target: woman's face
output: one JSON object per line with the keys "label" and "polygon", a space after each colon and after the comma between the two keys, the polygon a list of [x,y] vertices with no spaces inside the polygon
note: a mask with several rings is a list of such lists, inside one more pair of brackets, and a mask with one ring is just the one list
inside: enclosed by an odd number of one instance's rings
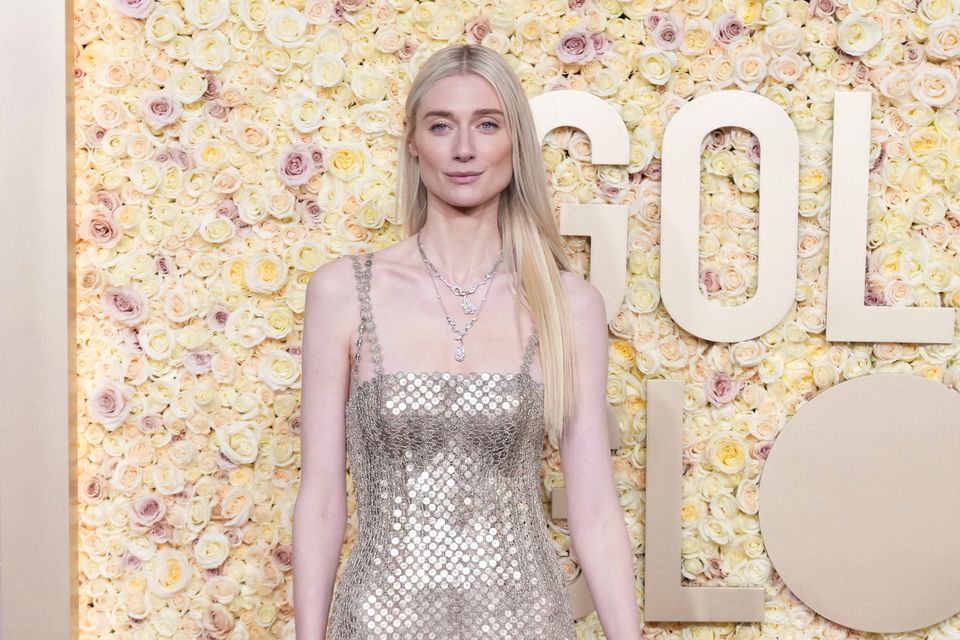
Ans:
{"label": "woman's face", "polygon": [[[418,158],[421,178],[430,196],[456,208],[468,209],[496,203],[502,190],[509,184],[512,176],[512,140],[495,90],[487,80],[476,74],[448,76],[436,83],[425,93],[418,110],[413,136],[409,144],[410,153]],[[456,177],[458,173],[479,174],[468,178]]]}

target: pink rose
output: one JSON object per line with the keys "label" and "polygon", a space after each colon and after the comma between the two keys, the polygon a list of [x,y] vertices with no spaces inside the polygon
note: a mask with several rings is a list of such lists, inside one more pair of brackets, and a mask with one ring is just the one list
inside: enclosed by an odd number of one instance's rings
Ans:
{"label": "pink rose", "polygon": [[407,62],[412,58],[419,46],[419,42],[413,37],[407,37],[402,46],[395,54],[400,62]]}
{"label": "pink rose", "polygon": [[744,34],[744,25],[737,15],[731,12],[726,12],[718,16],[714,24],[714,36],[720,42],[724,44],[728,44],[739,39]]}
{"label": "pink rose", "polygon": [[581,28],[575,27],[562,34],[558,40],[555,51],[558,57],[563,63],[582,63],[593,59],[595,52],[593,41],[586,30]]}
{"label": "pink rose", "polygon": [[306,228],[315,229],[321,227],[323,210],[315,198],[310,197],[303,200],[299,204],[300,217]]}
{"label": "pink rose", "polygon": [[768,457],[770,451],[774,443],[774,440],[763,440],[765,441],[757,442],[754,446],[754,452],[757,458],[764,460]]}
{"label": "pink rose", "polygon": [[212,99],[204,103],[203,110],[206,115],[219,120],[225,119],[230,110],[227,106],[217,99]]}
{"label": "pink rose", "polygon": [[726,147],[729,143],[729,135],[725,128],[716,128],[708,133],[705,139],[703,149],[711,151],[717,151]]}
{"label": "pink rose", "polygon": [[147,434],[159,431],[163,426],[163,419],[159,414],[153,413],[149,413],[145,414],[141,414],[139,425],[140,432]]}
{"label": "pink rose", "polygon": [[137,18],[137,19],[146,17],[152,9],[154,4],[154,0],[114,0],[114,8],[120,13],[128,17]]}
{"label": "pink rose", "polygon": [[161,128],[176,121],[182,115],[183,110],[179,101],[171,95],[163,91],[147,91],[140,98],[139,105],[146,121],[152,128]]}
{"label": "pink rose", "polygon": [[706,292],[711,293],[718,291],[721,287],[718,276],[712,269],[705,269],[700,276],[700,285]]}
{"label": "pink rose", "polygon": [[727,404],[737,396],[741,388],[741,383],[730,377],[726,372],[720,371],[715,371],[710,373],[704,383],[705,391],[708,399],[716,408]]}
{"label": "pink rose", "polygon": [[117,194],[104,190],[99,190],[94,195],[93,200],[93,204],[99,208],[112,213],[118,209],[121,203]]}
{"label": "pink rose", "polygon": [[278,544],[273,551],[272,556],[282,571],[288,571],[292,569],[292,564],[293,558],[291,545],[287,544]]}
{"label": "pink rose", "polygon": [[656,23],[651,32],[652,39],[655,46],[661,49],[670,51],[678,48],[680,44],[680,26],[675,16],[669,13],[664,13]]}
{"label": "pink rose", "polygon": [[174,527],[169,523],[164,521],[158,523],[149,530],[146,535],[149,540],[155,544],[160,544],[172,541],[174,536]]}
{"label": "pink rose", "polygon": [[230,312],[228,308],[222,304],[218,303],[212,304],[212,306],[206,317],[206,324],[211,330],[218,331],[223,331],[230,316]]}
{"label": "pink rose", "polygon": [[886,306],[886,302],[882,287],[878,285],[872,284],[866,287],[864,294],[864,306]]}
{"label": "pink rose", "polygon": [[84,240],[103,247],[112,247],[119,241],[122,235],[117,222],[111,214],[98,208],[94,208],[84,212],[78,225],[78,235]]}
{"label": "pink rose", "polygon": [[79,494],[82,499],[87,502],[99,502],[103,496],[103,486],[101,478],[94,476],[86,479],[80,486]]}
{"label": "pink rose", "polygon": [[652,160],[642,171],[642,175],[647,178],[654,181],[658,181],[661,179],[662,167],[662,163],[656,160]]}
{"label": "pink rose", "polygon": [[599,57],[608,51],[613,46],[613,41],[603,32],[599,32],[595,33],[591,33],[590,36],[595,52],[595,56]]}
{"label": "pink rose", "polygon": [[836,7],[834,0],[812,0],[810,3],[810,12],[812,15],[825,16],[833,15]]}
{"label": "pink rose", "polygon": [[278,156],[277,165],[277,172],[282,182],[288,186],[299,186],[305,184],[319,167],[316,158],[322,159],[322,154],[312,146],[301,143],[284,146]]}
{"label": "pink rose", "polygon": [[204,76],[206,87],[202,97],[209,100],[218,96],[222,88],[222,81],[215,74],[209,73]]}
{"label": "pink rose", "polygon": [[125,551],[122,557],[121,565],[124,571],[131,572],[135,572],[139,571],[142,565],[141,559],[128,551]]}
{"label": "pink rose", "polygon": [[484,17],[477,17],[465,26],[465,32],[469,37],[473,44],[479,44],[484,38],[492,30],[488,20]]}
{"label": "pink rose", "polygon": [[201,351],[199,352],[191,352],[185,355],[183,361],[185,369],[193,374],[201,374],[208,373],[211,368],[212,355],[210,351]]}
{"label": "pink rose", "polygon": [[760,154],[761,152],[760,143],[757,137],[751,134],[746,150],[747,155],[753,163],[760,163]]}
{"label": "pink rose", "polygon": [[87,402],[87,409],[92,419],[101,424],[110,432],[126,420],[131,410],[131,404],[132,390],[125,384],[109,381],[95,388],[90,395]]}
{"label": "pink rose", "polygon": [[146,317],[148,309],[146,299],[138,292],[130,287],[109,287],[101,294],[100,301],[104,312],[113,319],[128,325],[134,325],[140,323]]}
{"label": "pink rose", "polygon": [[153,527],[163,519],[167,512],[166,504],[163,500],[152,494],[147,494],[136,498],[130,505],[131,522],[137,527],[144,529],[148,529]]}
{"label": "pink rose", "polygon": [[86,145],[92,148],[101,148],[102,140],[106,133],[106,129],[98,124],[94,124],[84,130],[83,135],[84,141]]}
{"label": "pink rose", "polygon": [[215,602],[207,607],[203,612],[201,620],[201,625],[205,632],[203,636],[217,640],[223,640],[231,635],[235,627],[236,621],[233,615],[225,605]]}

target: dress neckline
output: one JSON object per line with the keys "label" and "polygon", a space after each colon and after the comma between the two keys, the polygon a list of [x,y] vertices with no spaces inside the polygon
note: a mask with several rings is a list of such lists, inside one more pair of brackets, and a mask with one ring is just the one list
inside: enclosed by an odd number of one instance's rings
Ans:
{"label": "dress neckline", "polygon": [[360,389],[388,378],[400,378],[412,375],[416,378],[431,379],[449,375],[456,379],[470,379],[479,377],[485,374],[491,376],[501,376],[496,382],[500,383],[523,379],[529,381],[535,390],[543,390],[545,382],[537,380],[530,375],[528,371],[509,372],[495,371],[479,371],[459,372],[440,370],[433,371],[409,371],[379,372],[363,381],[353,380],[348,393],[347,406],[352,406]]}

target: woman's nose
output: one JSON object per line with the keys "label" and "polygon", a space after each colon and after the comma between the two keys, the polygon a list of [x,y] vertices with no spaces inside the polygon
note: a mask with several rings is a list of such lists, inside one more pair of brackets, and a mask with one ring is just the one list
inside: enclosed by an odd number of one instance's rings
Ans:
{"label": "woman's nose", "polygon": [[457,133],[455,149],[456,158],[462,160],[472,158],[474,154],[474,142],[469,131],[463,131]]}

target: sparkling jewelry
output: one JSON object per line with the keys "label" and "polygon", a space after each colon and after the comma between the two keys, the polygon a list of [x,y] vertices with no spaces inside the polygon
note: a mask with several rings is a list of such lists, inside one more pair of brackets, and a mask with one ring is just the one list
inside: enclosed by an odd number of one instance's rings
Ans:
{"label": "sparkling jewelry", "polygon": [[443,277],[432,263],[427,258],[423,249],[419,230],[416,235],[419,248],[423,259],[426,264],[435,278],[439,278],[455,295],[462,296],[463,300],[461,305],[465,314],[476,314],[477,308],[468,296],[476,292],[479,287],[492,278],[494,273],[505,256],[502,247],[498,259],[489,272],[475,285],[469,289],[465,289],[449,282]]}
{"label": "sparkling jewelry", "polygon": [[[465,348],[462,340],[475,323],[479,316],[479,311],[486,299],[492,287],[492,280],[496,273],[496,269],[503,257],[502,248],[500,257],[492,270],[476,285],[471,290],[466,291],[459,287],[446,282],[425,255],[418,231],[418,246],[424,261],[432,275],[431,282],[435,290],[436,296],[446,317],[448,324],[453,332],[458,343],[455,353],[455,359],[461,363],[465,358]],[[438,278],[453,289],[456,294],[459,290],[458,295],[464,295],[464,301],[467,302],[466,295],[473,293],[485,282],[490,281],[479,306],[474,306],[471,301],[470,305],[471,311],[466,312],[474,315],[466,324],[463,330],[458,329],[455,322],[450,316],[446,309],[435,282]]]}

